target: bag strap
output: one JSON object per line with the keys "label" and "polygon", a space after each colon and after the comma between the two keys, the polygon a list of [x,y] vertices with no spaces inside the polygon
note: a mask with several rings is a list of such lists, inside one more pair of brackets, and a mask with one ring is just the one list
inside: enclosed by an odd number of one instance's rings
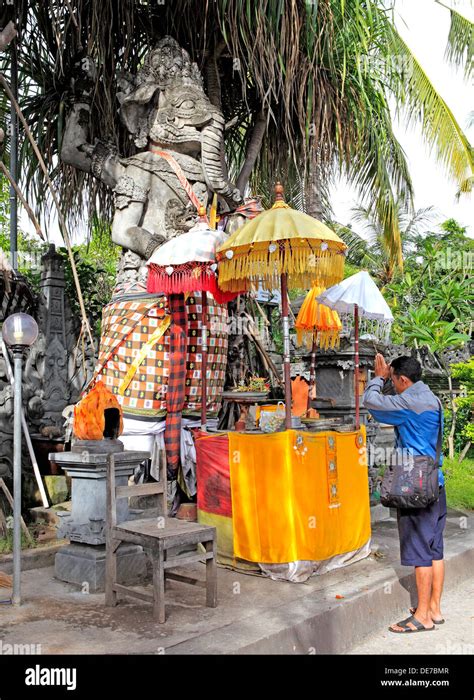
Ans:
{"label": "bag strap", "polygon": [[440,419],[439,426],[438,435],[437,439],[435,464],[438,468],[440,465],[440,461],[442,444],[443,430],[443,410],[442,405],[440,399],[436,396],[440,409]]}

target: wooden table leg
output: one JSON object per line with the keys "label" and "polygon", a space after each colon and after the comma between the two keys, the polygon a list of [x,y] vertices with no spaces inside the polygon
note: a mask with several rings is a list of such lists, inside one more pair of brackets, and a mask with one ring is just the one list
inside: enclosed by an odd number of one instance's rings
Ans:
{"label": "wooden table leg", "polygon": [[216,539],[214,538],[213,540],[205,542],[205,548],[207,553],[212,552],[213,556],[212,559],[206,559],[206,605],[209,607],[217,607],[217,552]]}

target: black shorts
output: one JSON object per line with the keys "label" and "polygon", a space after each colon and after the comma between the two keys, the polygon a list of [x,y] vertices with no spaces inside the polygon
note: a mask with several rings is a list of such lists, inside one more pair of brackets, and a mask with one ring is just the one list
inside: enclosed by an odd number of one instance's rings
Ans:
{"label": "black shorts", "polygon": [[397,509],[397,515],[400,545],[401,564],[407,566],[432,566],[432,560],[443,560],[443,531],[445,526],[447,511],[445,487],[440,487],[439,497],[436,502],[425,508],[409,509]]}

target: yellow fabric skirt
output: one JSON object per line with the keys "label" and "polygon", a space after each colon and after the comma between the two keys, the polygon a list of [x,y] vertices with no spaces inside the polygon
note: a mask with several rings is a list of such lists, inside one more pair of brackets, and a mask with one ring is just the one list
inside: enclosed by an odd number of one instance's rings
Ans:
{"label": "yellow fabric skirt", "polygon": [[344,433],[330,432],[318,433],[290,430],[273,434],[255,435],[233,432],[229,433],[229,459],[231,476],[234,555],[247,561],[267,563],[282,563],[301,560],[322,560],[358,549],[368,541],[371,535],[365,427],[356,432]]}

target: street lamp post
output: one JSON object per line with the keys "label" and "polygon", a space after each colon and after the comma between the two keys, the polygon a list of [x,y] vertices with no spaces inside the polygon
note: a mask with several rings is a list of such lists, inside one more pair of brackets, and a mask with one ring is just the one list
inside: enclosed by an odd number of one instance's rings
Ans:
{"label": "street lamp post", "polygon": [[20,605],[21,599],[20,577],[21,573],[21,463],[22,429],[21,421],[22,411],[22,363],[24,350],[35,342],[38,335],[38,327],[35,320],[26,313],[18,313],[10,316],[3,322],[2,335],[5,342],[11,349],[14,361],[14,419],[13,454],[13,583],[12,605]]}

